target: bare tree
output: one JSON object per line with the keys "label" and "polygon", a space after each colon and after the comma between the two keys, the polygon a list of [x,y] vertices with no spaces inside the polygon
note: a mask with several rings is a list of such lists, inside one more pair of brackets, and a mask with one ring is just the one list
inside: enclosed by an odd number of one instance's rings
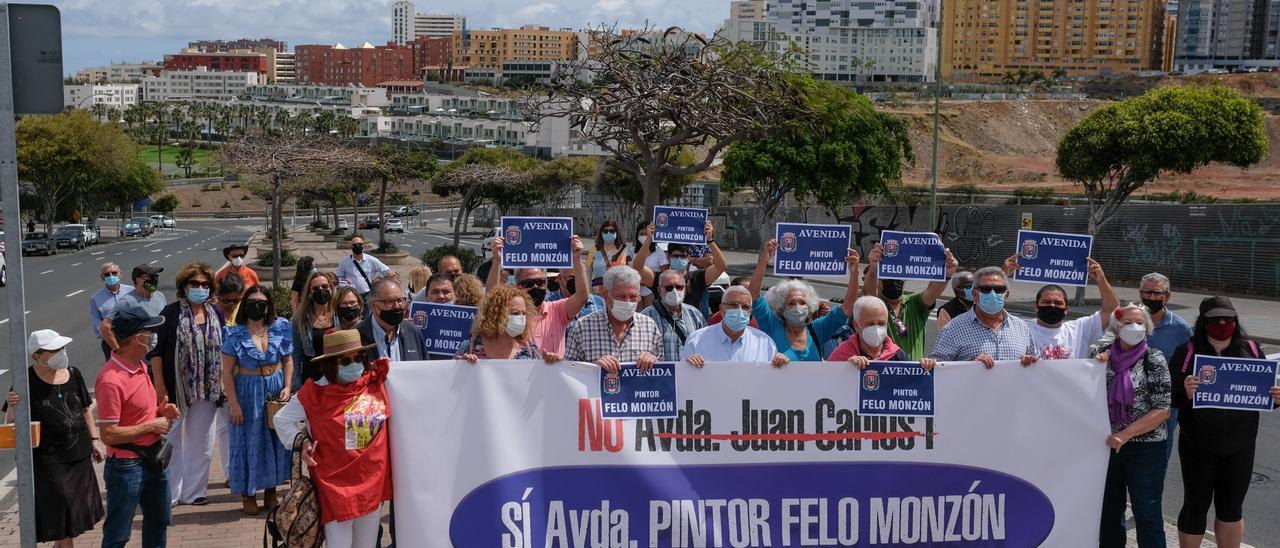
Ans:
{"label": "bare tree", "polygon": [[469,214],[486,200],[503,194],[505,189],[527,185],[531,180],[531,174],[503,164],[471,163],[452,166],[436,176],[432,191],[440,195],[460,194],[462,198],[454,228],[453,246],[459,246],[462,227],[466,224]]}
{"label": "bare tree", "polygon": [[[643,205],[649,215],[658,203],[661,185],[665,177],[689,175],[708,169],[722,150],[737,140],[763,136],[768,129],[781,123],[809,117],[796,82],[794,62],[747,43],[735,43],[718,35],[709,40],[673,27],[659,33],[650,28],[623,37],[603,27],[588,33],[593,58],[564,64],[549,85],[525,96],[524,109],[531,117],[569,117],[570,125],[586,139],[609,152],[608,165],[634,175],[643,185]],[[685,147],[706,153],[698,162],[681,166],[671,160]]]}

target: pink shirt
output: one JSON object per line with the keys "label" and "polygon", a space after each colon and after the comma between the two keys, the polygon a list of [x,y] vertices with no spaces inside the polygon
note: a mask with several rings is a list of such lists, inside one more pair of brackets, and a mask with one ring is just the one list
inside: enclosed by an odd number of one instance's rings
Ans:
{"label": "pink shirt", "polygon": [[[135,363],[136,367],[131,369],[126,364],[127,360],[114,353],[109,360],[100,371],[95,384],[95,392],[99,424],[117,424],[121,426],[132,426],[144,423],[156,417],[158,409],[157,395],[146,366],[141,362]],[[160,439],[158,434],[146,434],[135,439],[130,443],[141,446],[148,446]],[[108,447],[108,456],[116,458],[139,458],[134,452]]]}
{"label": "pink shirt", "polygon": [[563,299],[552,302],[544,302],[541,307],[541,315],[534,329],[533,341],[543,353],[552,353],[563,356],[565,352],[565,337],[567,328],[570,321],[565,312],[569,299]]}

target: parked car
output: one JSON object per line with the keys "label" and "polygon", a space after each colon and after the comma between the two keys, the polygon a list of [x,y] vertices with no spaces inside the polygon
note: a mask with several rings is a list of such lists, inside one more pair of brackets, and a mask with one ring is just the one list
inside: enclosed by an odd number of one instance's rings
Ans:
{"label": "parked car", "polygon": [[176,228],[176,221],[172,217],[166,216],[162,220],[164,228]]}
{"label": "parked car", "polygon": [[136,221],[131,221],[126,223],[123,230],[124,237],[141,237],[145,236],[145,231],[143,225]]}
{"label": "parked car", "polygon": [[394,218],[386,220],[386,225],[385,232],[388,233],[396,232],[399,233],[404,233],[404,229],[402,221],[399,219]]}
{"label": "parked car", "polygon": [[86,226],[87,234],[91,235],[91,244],[95,245],[101,242],[101,230],[100,226],[91,224]]}
{"label": "parked car", "polygon": [[342,231],[350,230],[350,223],[344,218],[339,218],[337,225],[337,229]]}
{"label": "parked car", "polygon": [[28,255],[38,253],[42,255],[51,255],[57,253],[57,247],[56,242],[47,232],[32,232],[27,234],[22,243],[22,251],[23,255]]}
{"label": "parked car", "polygon": [[55,243],[58,248],[66,247],[78,250],[84,249],[88,245],[86,240],[85,231],[82,225],[67,225],[60,228],[55,232],[54,237]]}
{"label": "parked car", "polygon": [[370,216],[360,221],[359,225],[359,229],[378,229],[380,225],[380,221],[375,217]]}
{"label": "parked car", "polygon": [[482,242],[481,251],[481,257],[485,258],[491,249],[491,246],[494,240],[501,235],[501,227],[494,227],[489,229],[489,230]]}
{"label": "parked car", "polygon": [[63,229],[70,228],[74,228],[79,230],[82,232],[86,246],[93,245],[97,240],[96,234],[85,225],[83,224],[70,224],[64,225]]}
{"label": "parked car", "polygon": [[164,228],[163,217],[162,215],[153,215],[146,220],[151,226],[154,229],[152,230]]}
{"label": "parked car", "polygon": [[0,230],[0,255],[1,255],[5,253],[5,247],[4,236],[5,232],[2,230]]}
{"label": "parked car", "polygon": [[392,214],[397,217],[408,216],[415,216],[420,214],[420,210],[413,206],[399,206]]}
{"label": "parked car", "polygon": [[3,287],[7,285],[7,265],[5,256],[3,252],[0,252],[0,287]]}

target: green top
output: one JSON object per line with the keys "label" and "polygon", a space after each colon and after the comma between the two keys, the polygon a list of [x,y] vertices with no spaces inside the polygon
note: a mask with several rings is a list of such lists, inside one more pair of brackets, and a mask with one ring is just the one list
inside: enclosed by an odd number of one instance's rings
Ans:
{"label": "green top", "polygon": [[[902,314],[900,318],[896,316],[892,307],[886,303],[889,313],[889,324],[887,328],[889,337],[902,348],[912,360],[918,360],[925,356],[925,331],[931,308],[924,305],[922,292],[918,292],[905,296],[902,300],[901,306]],[[905,327],[905,333],[901,332]]]}

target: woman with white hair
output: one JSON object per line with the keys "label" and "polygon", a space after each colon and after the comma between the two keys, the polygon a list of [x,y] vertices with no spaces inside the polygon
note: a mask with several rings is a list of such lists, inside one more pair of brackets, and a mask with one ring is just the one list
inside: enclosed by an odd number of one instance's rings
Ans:
{"label": "woman with white hair", "polygon": [[1105,442],[1112,450],[1104,489],[1099,542],[1100,547],[1124,547],[1126,540],[1124,517],[1127,495],[1130,500],[1137,529],[1138,544],[1141,548],[1164,546],[1163,516],[1161,504],[1165,472],[1166,421],[1171,404],[1171,378],[1165,356],[1146,342],[1154,326],[1147,308],[1137,303],[1130,303],[1116,309],[1108,328],[1115,334],[1115,341],[1108,346],[1094,347],[1093,355],[1108,362],[1106,374],[1108,410],[1112,433]]}
{"label": "woman with white hair", "polygon": [[[889,319],[887,306],[878,296],[861,296],[854,302],[852,315],[854,335],[837,346],[828,358],[831,361],[848,361],[860,369],[864,369],[873,361],[912,361],[907,353],[888,334]],[[922,358],[919,363],[927,371],[931,371],[937,362],[930,358]]]}
{"label": "woman with white hair", "polygon": [[822,343],[830,338],[846,324],[858,294],[858,267],[860,260],[858,253],[849,248],[847,258],[849,278],[844,301],[824,316],[810,321],[813,312],[818,310],[819,300],[817,293],[809,283],[799,280],[788,280],[771,288],[764,296],[760,294],[765,272],[777,249],[777,240],[769,240],[761,251],[750,285],[755,302],[752,309],[752,314],[763,332],[773,338],[780,352],[792,361],[823,361]]}

